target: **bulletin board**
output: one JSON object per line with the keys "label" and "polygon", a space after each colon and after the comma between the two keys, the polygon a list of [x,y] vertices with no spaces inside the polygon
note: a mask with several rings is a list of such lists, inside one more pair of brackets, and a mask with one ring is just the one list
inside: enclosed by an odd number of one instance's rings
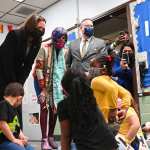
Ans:
{"label": "bulletin board", "polygon": [[146,0],[136,5],[134,9],[135,14],[134,16],[137,21],[138,21],[138,25],[139,25],[136,32],[138,44],[137,43],[138,48],[138,52],[142,52],[146,51],[147,53],[148,69],[145,70],[145,74],[143,79],[143,83],[142,84],[144,88],[150,87],[150,0]]}

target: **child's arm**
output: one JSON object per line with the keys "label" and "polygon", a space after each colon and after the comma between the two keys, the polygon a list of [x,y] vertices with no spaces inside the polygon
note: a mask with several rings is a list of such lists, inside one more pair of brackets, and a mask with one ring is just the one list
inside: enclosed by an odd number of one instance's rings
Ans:
{"label": "child's arm", "polygon": [[0,121],[0,128],[5,136],[12,142],[17,144],[21,146],[24,146],[21,140],[15,138],[7,123],[6,121]]}
{"label": "child's arm", "polygon": [[130,143],[131,140],[134,139],[134,138],[136,135],[140,127],[140,122],[138,117],[136,113],[135,115],[129,116],[127,119],[127,120],[130,125],[130,127],[127,133],[126,138],[128,140],[127,143]]}
{"label": "child's arm", "polygon": [[60,121],[61,133],[61,150],[70,150],[70,141],[71,143],[70,136],[70,124],[68,120],[62,120],[64,121]]}

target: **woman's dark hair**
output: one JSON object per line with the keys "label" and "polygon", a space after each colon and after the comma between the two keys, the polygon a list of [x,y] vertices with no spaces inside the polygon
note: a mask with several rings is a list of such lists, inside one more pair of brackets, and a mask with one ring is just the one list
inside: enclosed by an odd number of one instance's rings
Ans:
{"label": "woman's dark hair", "polygon": [[90,87],[89,81],[86,78],[85,74],[81,72],[70,70],[72,69],[68,69],[65,73],[65,74],[62,80],[62,86],[67,93],[68,93],[67,102],[67,110],[68,108],[70,118],[72,123],[80,128],[85,128],[92,123],[93,123],[94,117],[95,116],[94,114],[96,110],[96,101],[94,95],[93,97],[93,92],[91,88]]}
{"label": "woman's dark hair", "polygon": [[28,34],[33,32],[37,25],[40,21],[44,21],[46,24],[46,22],[45,18],[39,15],[35,14],[34,14],[30,16],[25,22],[22,27],[23,28],[25,28],[25,30]]}
{"label": "woman's dark hair", "polygon": [[4,91],[4,96],[10,96],[14,97],[19,96],[24,96],[24,90],[22,84],[15,82],[11,83],[9,83],[6,87]]}

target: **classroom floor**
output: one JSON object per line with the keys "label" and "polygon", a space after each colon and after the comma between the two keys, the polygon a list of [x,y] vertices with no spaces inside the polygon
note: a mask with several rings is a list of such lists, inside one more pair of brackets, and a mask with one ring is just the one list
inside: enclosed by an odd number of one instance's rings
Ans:
{"label": "classroom floor", "polygon": [[[59,147],[60,147],[60,129],[58,120],[57,120],[55,129],[54,133],[55,139],[56,140]],[[41,150],[41,144],[40,140],[38,141],[29,140],[29,144],[31,144],[35,149],[36,150]],[[59,150],[60,150],[60,148],[56,149]],[[30,139],[31,139],[31,138],[30,137]]]}
{"label": "classroom floor", "polygon": [[[37,142],[30,142],[30,143],[35,149],[36,150],[41,150],[41,143],[36,141]],[[57,142],[59,147],[60,143],[60,142]]]}
{"label": "classroom floor", "polygon": [[41,142],[30,142],[30,143],[35,149],[36,150],[41,150],[40,143]]}

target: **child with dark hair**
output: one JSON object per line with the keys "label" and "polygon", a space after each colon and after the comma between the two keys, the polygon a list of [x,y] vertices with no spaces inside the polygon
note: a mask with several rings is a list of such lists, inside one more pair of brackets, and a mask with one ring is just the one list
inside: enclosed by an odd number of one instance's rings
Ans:
{"label": "child with dark hair", "polygon": [[77,149],[78,150],[113,150],[117,149],[117,144],[113,135],[109,129],[101,113],[98,109],[96,103],[96,101],[93,95],[93,93],[90,87],[85,75],[76,71],[76,72],[71,71],[73,70],[68,70],[65,74],[62,80],[62,85],[66,98],[58,104],[58,114],[60,123],[61,131],[61,150],[70,150],[71,141],[73,140],[76,145]]}
{"label": "child with dark hair", "polygon": [[24,96],[24,90],[21,84],[16,82],[14,83],[12,83],[8,84],[8,85],[4,91],[4,100],[0,102],[0,150],[34,150],[28,143],[27,137],[24,135],[20,128],[20,124],[18,119],[18,115],[16,109],[17,107],[21,105],[23,96]]}

